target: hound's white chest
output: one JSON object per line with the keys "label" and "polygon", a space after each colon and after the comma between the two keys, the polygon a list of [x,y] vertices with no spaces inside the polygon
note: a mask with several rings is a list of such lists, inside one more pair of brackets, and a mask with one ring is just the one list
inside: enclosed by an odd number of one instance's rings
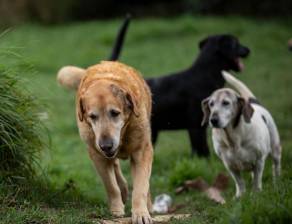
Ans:
{"label": "hound's white chest", "polygon": [[221,151],[221,158],[227,163],[229,167],[235,170],[246,170],[248,171],[253,170],[256,162],[257,157],[257,153],[256,150],[252,150],[251,148],[241,147],[237,147],[239,148],[229,148]]}
{"label": "hound's white chest", "polygon": [[258,157],[259,152],[256,147],[252,144],[247,143],[250,141],[243,140],[241,137],[232,136],[228,136],[224,133],[213,132],[213,138],[214,148],[217,155],[224,161],[225,165],[227,165],[231,168],[235,170],[246,170],[248,171],[254,169],[255,164]]}

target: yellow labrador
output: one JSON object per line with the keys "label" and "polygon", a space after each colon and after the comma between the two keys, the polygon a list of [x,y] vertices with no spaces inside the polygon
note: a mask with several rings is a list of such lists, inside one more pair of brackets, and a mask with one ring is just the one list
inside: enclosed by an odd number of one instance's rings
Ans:
{"label": "yellow labrador", "polygon": [[150,215],[151,205],[149,186],[153,156],[153,151],[150,134],[151,95],[147,85],[139,73],[132,68],[122,63],[115,62],[104,61],[100,63],[85,69],[69,66],[63,67],[58,74],[58,80],[61,85],[71,88],[77,88],[76,105],[77,122],[81,139],[87,144],[89,155],[102,179],[107,192],[110,209],[113,215],[120,216],[124,215],[124,204],[127,198],[128,189],[126,181],[122,174],[119,162],[119,159],[130,158],[133,181],[132,206],[132,221],[136,224],[151,224],[152,220]]}

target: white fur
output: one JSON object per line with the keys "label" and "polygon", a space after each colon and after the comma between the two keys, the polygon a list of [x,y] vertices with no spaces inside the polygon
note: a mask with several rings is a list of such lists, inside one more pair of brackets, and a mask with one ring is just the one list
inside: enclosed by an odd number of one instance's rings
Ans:
{"label": "white fur", "polygon": [[[280,140],[277,128],[271,114],[263,107],[256,104],[252,104],[254,112],[250,123],[245,122],[242,115],[238,126],[234,128],[230,122],[225,128],[213,128],[212,133],[212,137],[214,148],[216,153],[223,162],[225,166],[234,180],[236,185],[236,197],[240,197],[245,191],[245,184],[240,171],[251,171],[253,178],[253,189],[259,192],[262,188],[262,177],[266,159],[268,155],[271,155],[273,162],[273,171],[274,179],[280,175],[281,163],[281,149]],[[231,82],[229,84],[233,85],[246,99],[254,94],[240,81],[233,77]],[[211,95],[214,96],[217,92],[217,91]],[[227,82],[232,79],[226,79]]]}

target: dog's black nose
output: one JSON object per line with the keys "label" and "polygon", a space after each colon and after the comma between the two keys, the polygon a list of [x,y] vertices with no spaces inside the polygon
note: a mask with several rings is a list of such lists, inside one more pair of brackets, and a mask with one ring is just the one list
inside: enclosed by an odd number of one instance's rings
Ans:
{"label": "dog's black nose", "polygon": [[211,121],[211,124],[215,127],[217,127],[219,123],[219,119],[215,117],[216,118],[211,118],[210,123]]}
{"label": "dog's black nose", "polygon": [[239,53],[240,57],[244,57],[243,58],[247,57],[250,53],[250,49],[246,47],[241,47]]}
{"label": "dog's black nose", "polygon": [[99,142],[99,146],[102,151],[106,152],[110,152],[112,150],[113,146],[113,141],[108,139],[104,140],[102,140]]}

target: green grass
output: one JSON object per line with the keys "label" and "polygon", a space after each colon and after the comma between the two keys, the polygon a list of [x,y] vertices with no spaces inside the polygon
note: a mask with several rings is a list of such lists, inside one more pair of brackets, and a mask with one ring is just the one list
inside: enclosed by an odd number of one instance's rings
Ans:
{"label": "green grass", "polygon": [[[225,170],[221,162],[213,153],[211,159],[207,161],[196,158],[190,159],[190,147],[186,132],[182,131],[161,133],[156,149],[151,182],[152,194],[168,193],[174,197],[174,202],[188,204],[181,212],[189,212],[194,215],[187,221],[176,221],[170,223],[286,223],[292,220],[292,139],[292,102],[290,98],[292,94],[292,54],[286,48],[287,40],[292,37],[291,23],[280,21],[270,21],[247,19],[232,17],[182,17],[169,20],[159,19],[134,20],[130,27],[122,55],[120,60],[140,70],[145,77],[151,77],[183,69],[193,62],[198,52],[198,42],[207,35],[218,33],[232,33],[238,36],[242,42],[251,48],[252,52],[249,58],[245,61],[246,69],[239,77],[246,82],[260,100],[272,113],[278,125],[283,145],[283,176],[275,188],[272,184],[270,161],[266,164],[263,181],[264,192],[256,194],[249,192],[240,200],[233,200],[234,186],[232,181],[225,195],[227,202],[224,206],[215,204],[196,192],[188,192],[176,197],[174,193],[174,188],[186,178],[194,178],[200,175],[210,182],[220,172]],[[1,56],[0,63],[21,70],[31,64],[37,72],[31,73],[25,70],[20,75],[27,79],[27,87],[33,91],[37,97],[46,102],[49,118],[46,123],[50,131],[52,148],[49,153],[44,154],[41,163],[46,175],[46,185],[36,183],[13,190],[18,192],[17,197],[8,190],[0,190],[0,223],[91,223],[99,217],[109,217],[104,189],[88,157],[85,146],[79,138],[75,121],[74,106],[74,93],[65,90],[58,86],[55,80],[57,70],[64,65],[88,66],[108,57],[116,33],[121,21],[116,20],[104,22],[87,22],[48,27],[29,24],[14,28],[1,38],[0,45]],[[122,164],[126,177],[130,180],[129,166],[127,161]],[[131,204],[127,203],[127,210],[129,214]]]}

